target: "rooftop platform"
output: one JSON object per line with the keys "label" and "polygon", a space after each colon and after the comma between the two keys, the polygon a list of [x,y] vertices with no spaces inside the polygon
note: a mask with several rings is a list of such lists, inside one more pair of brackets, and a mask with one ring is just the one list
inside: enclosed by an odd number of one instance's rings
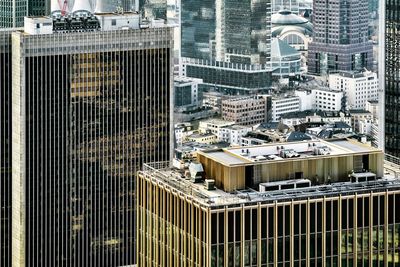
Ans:
{"label": "rooftop platform", "polygon": [[[339,139],[326,141],[322,140],[315,140],[286,143],[274,143],[257,146],[244,147],[240,148],[227,148],[216,151],[203,151],[202,154],[226,166],[244,165],[249,164],[260,163],[264,164],[269,161],[277,162],[278,161],[283,161],[303,159],[308,159],[339,156],[345,156],[350,154],[377,153],[382,152],[380,150],[358,142],[346,139]],[[281,155],[283,150],[293,150],[298,155],[288,158],[283,158]],[[314,150],[317,148],[324,148],[328,148],[328,154],[324,155],[315,155]]]}

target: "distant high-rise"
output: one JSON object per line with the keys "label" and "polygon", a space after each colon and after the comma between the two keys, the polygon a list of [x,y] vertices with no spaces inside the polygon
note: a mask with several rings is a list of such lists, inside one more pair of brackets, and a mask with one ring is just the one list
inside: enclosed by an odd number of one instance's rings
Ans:
{"label": "distant high-rise", "polygon": [[181,74],[190,77],[203,79],[203,86],[231,93],[245,93],[267,90],[271,84],[270,54],[271,50],[271,2],[267,0],[247,0],[243,1],[231,0],[211,0],[203,1],[183,0],[182,4],[181,19],[182,30],[181,39],[182,45]]}
{"label": "distant high-rise", "polygon": [[272,9],[273,13],[275,13],[283,10],[287,10],[297,14],[299,13],[299,0],[272,0]]}
{"label": "distant high-rise", "polygon": [[385,76],[385,97],[384,110],[385,116],[384,121],[385,127],[380,129],[385,129],[385,151],[390,154],[400,158],[400,78],[399,74],[400,68],[400,63],[399,59],[400,55],[400,43],[399,45],[400,34],[399,30],[400,24],[400,1],[392,1],[386,0],[385,21],[386,25],[385,30],[385,40],[379,41],[385,43],[385,57],[381,59],[386,69],[381,69],[384,73],[380,74]]}
{"label": "distant high-rise", "polygon": [[369,17],[368,4],[363,0],[314,0],[313,9],[313,25],[314,29],[313,40],[309,45],[308,56],[308,72],[314,74],[326,74],[330,71],[336,71],[340,70],[344,71],[359,70],[364,68],[371,69],[373,61],[372,47],[372,43],[369,39],[368,30]]}
{"label": "distant high-rise", "polygon": [[33,16],[50,15],[50,0],[0,0],[0,28],[8,28],[19,27],[23,26],[24,18],[26,16]]}
{"label": "distant high-rise", "polygon": [[13,57],[12,128],[12,201],[12,266],[127,266],[135,263],[135,174],[140,169],[143,162],[169,160],[172,142],[171,105],[173,30],[165,25],[141,24],[137,13],[99,14],[95,16],[85,13],[78,17],[70,17],[71,23],[66,24],[60,19],[41,17],[25,19],[25,30],[14,32],[12,36]]}

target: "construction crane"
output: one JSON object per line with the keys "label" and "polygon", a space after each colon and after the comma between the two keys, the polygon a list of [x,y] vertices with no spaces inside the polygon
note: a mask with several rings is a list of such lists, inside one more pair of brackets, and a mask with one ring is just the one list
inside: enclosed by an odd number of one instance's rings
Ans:
{"label": "construction crane", "polygon": [[66,15],[66,12],[68,4],[68,0],[59,0],[59,5],[61,8],[61,15],[64,16]]}

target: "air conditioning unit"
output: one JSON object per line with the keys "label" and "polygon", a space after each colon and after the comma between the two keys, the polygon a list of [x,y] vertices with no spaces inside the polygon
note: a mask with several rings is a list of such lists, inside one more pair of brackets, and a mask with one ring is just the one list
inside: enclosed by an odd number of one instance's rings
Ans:
{"label": "air conditioning unit", "polygon": [[204,186],[206,190],[215,190],[215,180],[213,179],[205,179]]}

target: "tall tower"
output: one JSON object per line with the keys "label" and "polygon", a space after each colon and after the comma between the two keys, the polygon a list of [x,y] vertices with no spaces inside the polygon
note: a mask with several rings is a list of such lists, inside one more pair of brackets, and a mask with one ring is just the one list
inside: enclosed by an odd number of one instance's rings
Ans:
{"label": "tall tower", "polygon": [[0,3],[0,28],[10,28],[19,27],[23,26],[24,18],[26,16],[41,16],[50,14],[51,4],[50,0],[2,0]]}
{"label": "tall tower", "polygon": [[390,154],[400,158],[400,105],[399,107],[400,99],[400,78],[399,74],[400,66],[400,62],[399,58],[400,54],[400,46],[399,42],[400,38],[400,34],[399,30],[400,24],[400,2],[386,0],[385,21],[386,23],[384,40],[380,39],[382,43],[385,42],[385,56],[381,58],[386,63],[383,63],[385,67],[380,74],[385,76],[385,100],[384,105],[382,104],[384,111],[384,121],[385,143],[385,151]]}
{"label": "tall tower", "polygon": [[135,175],[144,162],[170,160],[172,131],[171,116],[172,57],[173,39],[172,29],[164,25],[158,26],[139,27],[139,14],[126,12],[122,14],[85,15],[86,21],[82,21],[81,17],[68,17],[74,21],[70,25],[79,28],[77,32],[50,18],[37,17],[25,19],[25,31],[14,32],[12,37],[13,53],[13,97],[12,120],[13,170],[12,256],[13,266],[124,266],[135,264]]}
{"label": "tall tower", "polygon": [[271,39],[271,4],[269,0],[247,0],[243,1],[233,0],[216,0],[216,60],[234,63],[256,64],[263,65],[270,61]]}
{"label": "tall tower", "polygon": [[206,0],[202,1],[182,0],[181,11],[181,69],[181,75],[193,78],[198,78],[203,80],[202,88],[221,91],[232,94],[246,94],[269,91],[272,80],[272,70],[270,66],[271,34],[271,0]]}
{"label": "tall tower", "polygon": [[11,53],[11,36],[12,30],[4,30],[0,29],[0,207],[1,211],[0,216],[0,266],[11,267],[11,191],[12,193],[11,186],[11,105],[12,81],[11,79],[12,75],[11,62],[12,58]]}
{"label": "tall tower", "polygon": [[313,21],[314,31],[313,40],[310,44],[308,54],[308,72],[314,74],[325,74],[331,71],[336,71],[340,70],[345,71],[360,70],[364,68],[370,69],[373,63],[372,44],[369,40],[368,31],[368,21],[369,15],[368,6],[364,0],[314,0],[313,11]]}

